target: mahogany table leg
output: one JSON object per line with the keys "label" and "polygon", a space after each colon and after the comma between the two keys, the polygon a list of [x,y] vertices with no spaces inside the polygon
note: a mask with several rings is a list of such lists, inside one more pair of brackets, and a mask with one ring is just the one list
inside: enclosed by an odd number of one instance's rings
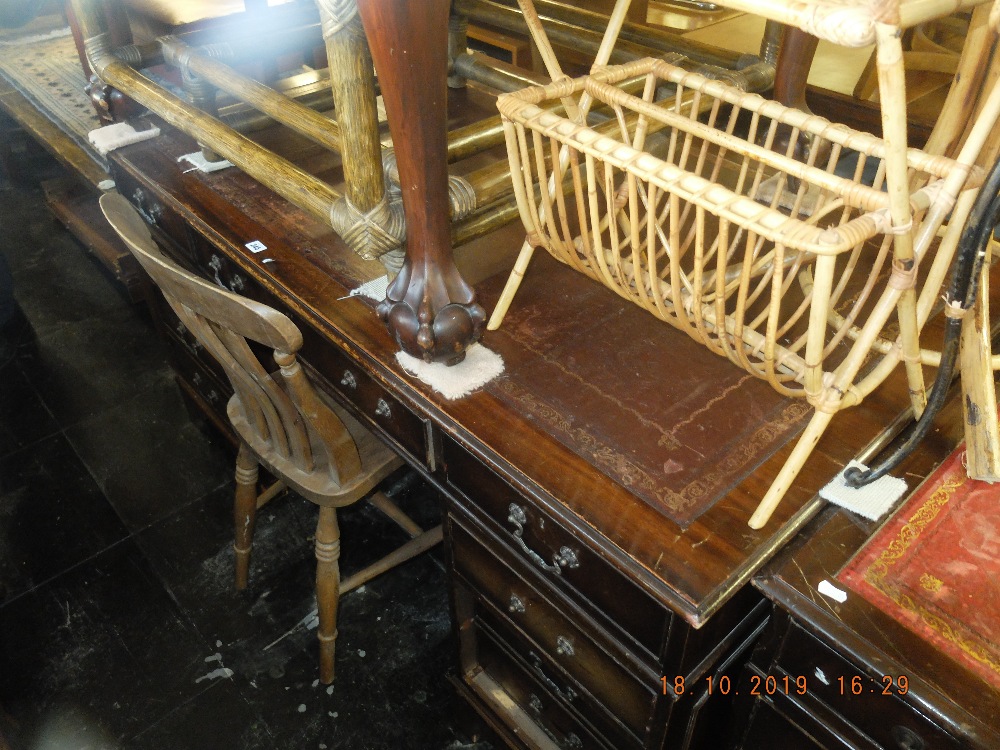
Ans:
{"label": "mahogany table leg", "polygon": [[[777,63],[773,95],[775,100],[783,104],[806,112],[810,111],[806,102],[806,85],[809,72],[818,44],[818,38],[796,28],[786,26],[782,35],[781,45]],[[779,130],[774,148],[777,151],[784,151],[788,144],[790,129]],[[804,160],[808,152],[809,145],[805,138],[800,136],[794,152],[795,158]]]}
{"label": "mahogany table leg", "polygon": [[359,0],[358,5],[377,71],[396,154],[407,228],[406,261],[378,311],[403,350],[425,361],[461,362],[467,348],[481,337],[485,314],[472,289],[463,279],[454,265],[451,245],[446,156],[447,43],[449,0]]}

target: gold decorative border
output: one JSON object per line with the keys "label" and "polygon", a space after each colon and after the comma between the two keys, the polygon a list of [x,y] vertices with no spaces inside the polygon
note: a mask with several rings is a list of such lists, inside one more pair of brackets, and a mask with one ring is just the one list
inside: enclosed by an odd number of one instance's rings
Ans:
{"label": "gold decorative border", "polygon": [[1000,663],[996,656],[975,639],[971,638],[942,618],[935,612],[905,592],[901,586],[891,584],[888,580],[889,573],[903,558],[909,549],[948,504],[956,492],[966,484],[968,477],[962,469],[961,461],[952,460],[952,465],[942,475],[942,482],[899,530],[896,536],[877,558],[869,565],[864,575],[865,582],[890,600],[905,612],[916,618],[946,641],[951,643],[976,662],[983,665],[1000,677]]}
{"label": "gold decorative border", "polygon": [[517,403],[520,409],[565,435],[569,440],[568,448],[586,451],[596,464],[627,489],[644,494],[660,503],[664,510],[672,512],[674,522],[684,524],[692,522],[689,511],[713,492],[729,484],[734,474],[761,457],[761,446],[767,446],[783,433],[795,427],[812,408],[802,401],[791,401],[719,461],[714,463],[708,471],[678,491],[665,487],[642,466],[613,446],[599,440],[585,426],[575,426],[573,421],[510,379],[498,381],[497,387],[499,391]]}

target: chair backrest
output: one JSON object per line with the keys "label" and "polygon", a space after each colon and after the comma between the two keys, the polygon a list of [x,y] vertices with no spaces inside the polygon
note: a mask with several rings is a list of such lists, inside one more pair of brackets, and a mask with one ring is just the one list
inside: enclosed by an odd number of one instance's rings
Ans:
{"label": "chair backrest", "polygon": [[[147,225],[125,198],[115,192],[101,196],[100,205],[108,221],[125,242],[184,324],[224,368],[248,422],[261,442],[273,456],[290,462],[302,472],[329,471],[331,479],[340,484],[348,483],[361,473],[361,463],[355,443],[343,422],[318,396],[294,355],[302,345],[301,333],[292,321],[279,311],[216,286],[184,270],[164,255],[153,240]],[[281,387],[269,374],[248,345],[247,339],[272,348],[286,387]],[[315,451],[323,451],[325,456],[317,456]]]}

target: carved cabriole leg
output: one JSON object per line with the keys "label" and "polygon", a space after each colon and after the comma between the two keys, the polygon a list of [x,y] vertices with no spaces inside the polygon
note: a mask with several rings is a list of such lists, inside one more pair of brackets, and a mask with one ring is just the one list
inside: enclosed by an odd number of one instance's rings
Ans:
{"label": "carved cabriole leg", "polygon": [[442,361],[452,364],[462,360],[466,349],[480,338],[485,314],[475,300],[475,293],[458,272],[453,262],[449,218],[446,127],[448,0],[413,2],[406,0],[359,0],[359,7],[381,85],[399,171],[407,230],[407,253],[404,265],[378,311],[401,347],[409,353],[426,361]]}
{"label": "carved cabriole leg", "polygon": [[331,684],[334,678],[334,665],[335,643],[337,636],[337,617],[340,593],[340,577],[338,560],[340,556],[340,532],[335,508],[320,506],[315,538],[315,551],[317,562],[316,589],[318,616],[319,621],[318,634],[320,653],[320,679],[323,684]]}
{"label": "carved cabriole leg", "polygon": [[394,256],[384,260],[392,275],[402,262],[402,242],[405,231],[399,206],[390,206],[387,198],[383,171],[374,74],[371,54],[357,10],[357,0],[317,0],[327,53],[336,118],[342,134],[341,155],[345,184],[345,194],[331,209],[331,223],[351,247],[366,257]]}
{"label": "carved cabriole leg", "polygon": [[245,444],[241,444],[236,461],[236,489],[234,505],[234,521],[235,537],[234,541],[236,584],[237,591],[247,588],[249,565],[257,506],[257,485],[259,466],[256,457]]}

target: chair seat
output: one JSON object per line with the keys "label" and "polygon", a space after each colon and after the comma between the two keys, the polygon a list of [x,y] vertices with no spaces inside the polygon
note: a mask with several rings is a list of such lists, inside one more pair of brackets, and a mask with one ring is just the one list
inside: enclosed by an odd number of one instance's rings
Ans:
{"label": "chair seat", "polygon": [[293,461],[280,455],[267,443],[262,440],[257,430],[248,422],[242,402],[234,394],[227,406],[228,415],[237,433],[269,471],[312,502],[329,507],[342,507],[352,503],[369,493],[376,485],[403,462],[383,442],[341,407],[327,399],[323,399],[342,421],[353,439],[362,462],[362,470],[359,476],[347,484],[339,484],[331,474],[325,451],[317,444],[312,445],[316,464],[312,471],[305,472]]}

